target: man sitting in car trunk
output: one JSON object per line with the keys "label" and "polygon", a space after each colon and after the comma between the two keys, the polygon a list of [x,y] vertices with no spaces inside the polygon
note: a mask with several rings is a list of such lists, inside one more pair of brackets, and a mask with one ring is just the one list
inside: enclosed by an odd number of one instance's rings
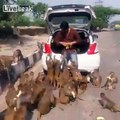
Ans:
{"label": "man sitting in car trunk", "polygon": [[64,46],[64,48],[62,52],[63,56],[66,58],[66,62],[67,64],[69,60],[70,60],[76,64],[77,67],[78,65],[78,63],[77,52],[74,47],[75,44],[79,44],[81,40],[80,36],[79,35],[76,30],[75,30],[72,28],[70,28],[68,22],[64,21],[60,24],[61,31],[57,32],[57,33],[54,38],[54,42],[59,46],[60,45]]}

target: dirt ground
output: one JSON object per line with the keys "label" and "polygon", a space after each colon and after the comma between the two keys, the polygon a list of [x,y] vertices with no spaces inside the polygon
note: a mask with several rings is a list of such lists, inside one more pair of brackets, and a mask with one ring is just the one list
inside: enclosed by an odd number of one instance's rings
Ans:
{"label": "dirt ground", "polygon": [[[42,120],[88,120],[97,120],[95,119],[99,116],[103,116],[105,119],[106,120],[120,120],[120,113],[115,113],[103,108],[99,105],[98,100],[100,97],[100,93],[103,92],[118,105],[120,105],[120,86],[120,82],[118,82],[117,89],[110,91],[105,90],[102,88],[94,88],[93,86],[89,85],[86,92],[82,95],[79,97],[84,100],[76,100],[76,101],[72,103],[67,105],[63,105],[59,104],[47,114],[42,116],[41,119]],[[106,80],[106,76],[110,71],[114,71],[119,79],[120,77],[120,61],[119,63],[120,58],[120,54],[117,53],[120,51],[120,42],[119,40],[120,36],[120,32],[102,32],[98,34],[99,36],[98,43],[99,47],[99,51],[101,55],[101,59],[100,72],[103,79],[102,84],[103,86]],[[25,41],[25,45],[22,46],[18,45],[18,42],[13,40],[10,41],[10,43],[9,45],[7,41],[6,44],[1,44],[0,42],[1,49],[0,54],[12,54],[12,51],[17,48],[21,48],[23,52],[24,56],[25,55],[29,54],[37,48],[36,43],[38,41],[43,42],[41,41],[45,41],[48,39],[48,35],[44,34],[46,35],[36,36],[32,36],[34,37],[28,36],[22,36],[21,39],[23,39]],[[39,67],[41,61],[39,61],[33,68],[32,70],[34,70],[38,72],[41,68]],[[5,104],[4,98],[4,95],[2,95],[0,104],[0,110],[4,108],[1,107]],[[32,120],[36,120],[33,118],[36,117],[35,113],[32,118]],[[6,50],[8,46],[8,48],[10,49]]]}
{"label": "dirt ground", "polygon": [[[35,36],[23,35],[18,38],[19,39],[14,39],[10,38],[2,40],[0,38],[0,55],[12,55],[13,53],[13,51],[17,50],[15,49],[20,49],[22,52],[24,56],[28,55],[34,52],[37,48],[37,44],[38,40],[40,42],[44,42],[48,40],[48,34],[41,34],[43,35]],[[23,41],[23,45],[20,45],[19,42],[20,41],[22,40]]]}
{"label": "dirt ground", "polygon": [[[37,48],[37,44],[38,40],[40,42],[44,42],[48,40],[48,34],[43,34],[39,36],[35,36],[23,35],[21,36],[17,39],[10,39],[12,38],[1,40],[0,38],[0,55],[13,55],[13,51],[17,50],[15,49],[20,49],[22,52],[24,57],[29,55],[33,53]],[[2,101],[0,103],[0,112],[6,109],[7,107],[5,100],[5,96],[7,92],[7,90],[6,90],[0,95],[0,99],[2,99]],[[41,65],[41,61],[40,60],[37,64],[36,62],[36,65],[30,69],[29,68],[28,74],[29,72],[29,71],[33,71],[35,72],[35,76],[37,76],[38,72],[42,71]],[[19,44],[19,41],[22,40],[24,44],[22,45]],[[19,81],[15,83],[15,86],[16,88],[19,83]]]}

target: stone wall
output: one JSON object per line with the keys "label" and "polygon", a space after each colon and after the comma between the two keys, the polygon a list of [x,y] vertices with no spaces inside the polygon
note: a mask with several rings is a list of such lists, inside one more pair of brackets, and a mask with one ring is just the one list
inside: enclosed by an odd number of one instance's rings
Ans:
{"label": "stone wall", "polygon": [[30,36],[39,35],[45,33],[47,33],[47,29],[44,27],[39,27],[32,26],[28,27],[22,27],[12,28],[14,29],[14,33],[20,35],[32,35]]}

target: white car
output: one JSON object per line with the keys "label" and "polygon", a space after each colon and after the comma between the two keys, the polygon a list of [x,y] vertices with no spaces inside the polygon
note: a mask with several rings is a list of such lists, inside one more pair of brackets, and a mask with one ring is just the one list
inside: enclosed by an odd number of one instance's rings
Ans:
{"label": "white car", "polygon": [[45,43],[43,47],[44,47],[43,52],[44,50],[42,57],[42,66],[44,71],[47,71],[46,60],[46,58],[47,54],[51,53],[52,57],[54,57],[60,60],[61,58],[61,52],[63,48],[61,47],[59,48],[55,46],[54,39],[53,39],[56,34],[60,29],[59,26],[60,24],[63,20],[68,22],[70,27],[74,28],[79,34],[82,40],[79,46],[76,46],[77,53],[78,57],[78,69],[80,69],[80,71],[87,72],[92,72],[96,69],[99,70],[100,62],[100,55],[97,47],[97,43],[95,39],[97,35],[92,35],[92,33],[90,30],[90,28],[92,20],[96,18],[95,14],[91,7],[92,6],[82,5],[76,5],[71,4],[69,5],[61,5],[50,7],[48,9],[45,15],[45,19],[48,24],[49,29],[51,33],[51,34],[47,42],[48,43]]}

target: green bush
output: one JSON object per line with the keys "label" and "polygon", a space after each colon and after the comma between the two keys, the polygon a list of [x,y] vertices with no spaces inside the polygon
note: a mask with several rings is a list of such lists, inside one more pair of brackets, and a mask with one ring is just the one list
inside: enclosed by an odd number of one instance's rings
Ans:
{"label": "green bush", "polygon": [[33,27],[34,26],[46,27],[46,22],[42,19],[34,19],[34,21],[32,23]]}
{"label": "green bush", "polygon": [[7,21],[4,20],[0,21],[0,28],[4,28],[4,27],[8,28],[11,27],[12,23],[11,21]]}
{"label": "green bush", "polygon": [[21,16],[17,18],[14,22],[14,26],[30,26],[30,22],[31,24],[30,19],[30,18],[26,16]]}
{"label": "green bush", "polygon": [[1,21],[0,22],[0,38],[5,38],[9,36],[13,35],[13,29],[11,28],[12,22],[11,21],[7,21],[3,20]]}

